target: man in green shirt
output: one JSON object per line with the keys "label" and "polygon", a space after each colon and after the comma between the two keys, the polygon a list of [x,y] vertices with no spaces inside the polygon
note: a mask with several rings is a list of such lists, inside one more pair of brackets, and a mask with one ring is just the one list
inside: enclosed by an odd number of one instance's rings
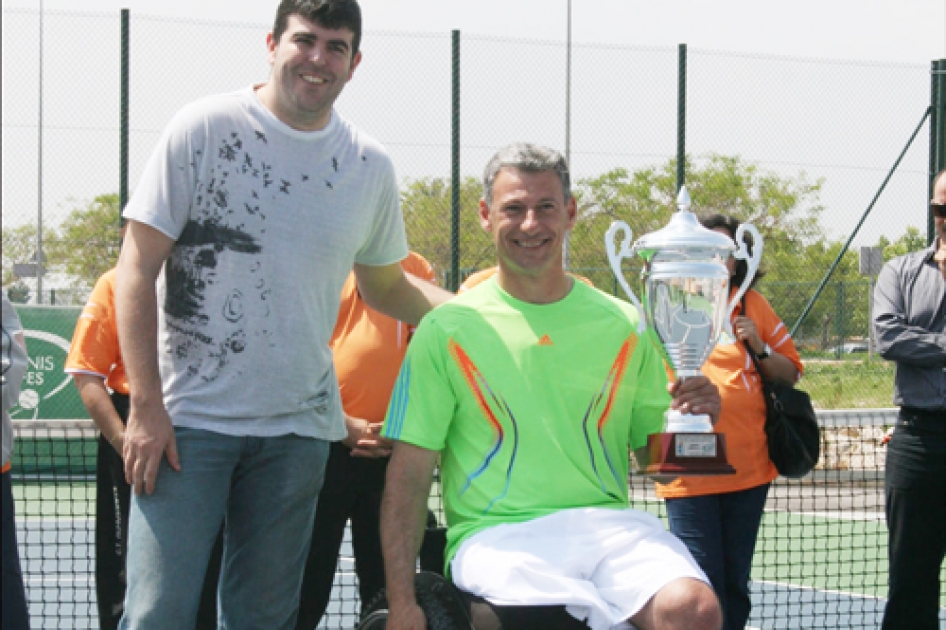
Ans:
{"label": "man in green shirt", "polygon": [[448,529],[446,570],[471,606],[474,623],[479,613],[498,617],[504,628],[522,628],[551,608],[564,608],[573,627],[609,628],[630,622],[639,628],[718,629],[720,608],[711,587],[684,547],[653,516],[628,508],[628,450],[634,450],[638,465],[646,465],[646,436],[661,430],[667,407],[717,416],[720,402],[716,389],[703,377],[668,384],[666,365],[653,337],[637,334],[637,312],[625,303],[574,280],[562,268],[562,244],[577,215],[565,161],[556,151],[524,143],[500,149],[487,166],[479,212],[482,227],[492,234],[499,258],[498,275],[430,313],[418,328],[396,384],[382,434],[395,440],[381,518],[390,612],[387,629],[425,628],[424,612],[416,605],[412,575],[423,532],[429,487],[439,456]]}

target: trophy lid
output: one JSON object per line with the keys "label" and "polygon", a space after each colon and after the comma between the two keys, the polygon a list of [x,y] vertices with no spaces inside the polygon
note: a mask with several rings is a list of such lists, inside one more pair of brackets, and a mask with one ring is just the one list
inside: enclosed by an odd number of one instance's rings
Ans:
{"label": "trophy lid", "polygon": [[640,257],[650,263],[658,261],[691,261],[720,259],[724,260],[730,257],[736,249],[735,243],[729,236],[703,227],[694,213],[690,211],[691,199],[684,185],[677,198],[678,211],[674,213],[666,226],[661,229],[644,235],[635,242],[634,248]]}

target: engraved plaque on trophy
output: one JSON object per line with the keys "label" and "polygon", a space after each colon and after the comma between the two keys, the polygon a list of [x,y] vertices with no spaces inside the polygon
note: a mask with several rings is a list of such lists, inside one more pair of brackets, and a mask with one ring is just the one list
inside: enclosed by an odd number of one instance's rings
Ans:
{"label": "engraved plaque on trophy", "polygon": [[[700,369],[718,342],[730,343],[734,341],[730,319],[731,313],[750,285],[761,261],[762,239],[756,228],[749,224],[741,224],[734,241],[724,234],[704,228],[690,209],[690,198],[684,186],[677,199],[678,210],[663,229],[644,235],[631,246],[632,233],[628,225],[620,221],[613,223],[606,234],[606,244],[611,267],[623,289],[641,314],[639,332],[649,326],[665,349],[667,357],[679,378],[684,379],[701,374]],[[664,432],[650,435],[648,439],[649,464],[647,474],[694,475],[713,475],[732,474],[736,470],[727,462],[724,435],[715,433],[709,415],[667,410]],[[642,259],[645,295],[643,306],[623,276],[622,261],[636,255]],[[725,262],[731,255],[748,262],[748,274],[739,292],[729,301],[729,274]],[[754,244],[751,256],[745,234],[752,234]]]}

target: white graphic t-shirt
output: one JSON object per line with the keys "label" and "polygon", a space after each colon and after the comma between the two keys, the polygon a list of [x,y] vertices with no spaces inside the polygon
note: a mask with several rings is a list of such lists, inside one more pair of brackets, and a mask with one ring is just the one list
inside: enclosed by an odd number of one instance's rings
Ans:
{"label": "white graphic t-shirt", "polygon": [[407,249],[393,165],[383,148],[334,113],[325,129],[303,133],[284,124],[260,103],[252,86],[238,92],[206,98],[181,109],[165,131],[124,214],[126,218],[147,224],[177,241],[158,281],[159,317],[159,363],[166,405],[175,425],[201,428],[233,435],[277,435],[289,433],[340,440],[345,434],[329,343],[339,304],[340,290],[353,264],[387,265],[405,258]]}

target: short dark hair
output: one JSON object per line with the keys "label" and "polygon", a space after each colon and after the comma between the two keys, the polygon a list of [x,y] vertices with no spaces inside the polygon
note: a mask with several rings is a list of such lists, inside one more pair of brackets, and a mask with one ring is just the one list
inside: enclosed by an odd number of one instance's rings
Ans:
{"label": "short dark hair", "polygon": [[291,15],[297,15],[307,20],[329,29],[348,29],[353,33],[351,54],[353,58],[359,49],[362,31],[361,11],[357,0],[281,0],[277,10],[272,31],[274,40],[278,42],[287,27],[288,20]]}
{"label": "short dark hair", "polygon": [[[699,217],[700,222],[705,228],[709,229],[724,228],[729,234],[730,238],[734,239],[740,224],[739,220],[729,215],[717,214],[708,214]],[[741,287],[745,280],[748,272],[748,264],[745,260],[736,258],[735,261],[734,273],[731,279],[731,283]],[[765,275],[763,271],[759,269],[749,285],[749,289],[753,287],[757,281]],[[751,255],[754,243],[751,234],[746,234],[747,244]]]}
{"label": "short dark hair", "polygon": [[505,167],[531,173],[549,171],[556,173],[562,185],[564,199],[567,203],[572,197],[569,171],[565,158],[558,152],[553,149],[532,143],[514,143],[501,148],[491,159],[484,169],[483,182],[483,198],[488,208],[492,206],[493,185],[500,170]]}

